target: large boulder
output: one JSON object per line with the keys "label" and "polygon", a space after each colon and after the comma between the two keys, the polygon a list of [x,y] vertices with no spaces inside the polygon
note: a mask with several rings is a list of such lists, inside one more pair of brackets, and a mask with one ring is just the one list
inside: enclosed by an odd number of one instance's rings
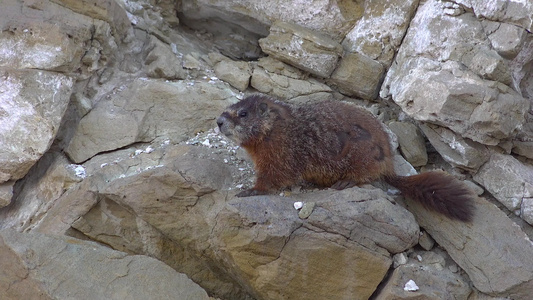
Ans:
{"label": "large boulder", "polygon": [[0,277],[0,285],[3,299],[67,299],[71,298],[96,299],[164,299],[174,298],[196,300],[209,300],[207,293],[185,275],[177,272],[161,262],[149,257],[137,255],[133,256],[90,242],[67,237],[49,236],[36,233],[18,233],[12,230],[2,230],[0,234],[0,254],[2,258]]}
{"label": "large boulder", "polygon": [[211,83],[207,81],[187,81],[169,82],[154,80],[137,79],[119,89],[117,94],[112,97],[107,97],[98,103],[96,107],[82,118],[66,151],[70,158],[78,163],[85,161],[98,153],[122,148],[137,142],[148,142],[158,138],[168,139],[177,142],[182,141],[200,131],[212,128],[216,118],[225,107],[237,101],[235,95],[223,82]]}
{"label": "large boulder", "polygon": [[402,107],[404,111],[417,120],[426,121],[447,127],[457,133],[474,141],[489,145],[494,145],[516,133],[525,121],[525,114],[530,104],[527,100],[509,86],[511,82],[509,63],[492,49],[481,21],[472,14],[467,12],[456,15],[450,15],[447,8],[440,2],[431,0],[423,4],[414,18],[396,59],[397,63],[392,66],[388,74],[382,96],[392,96],[393,100]]}
{"label": "large boulder", "polygon": [[443,247],[458,265],[467,273],[475,288],[482,292],[493,296],[506,297],[514,299],[529,299],[533,286],[533,265],[530,258],[533,254],[533,244],[527,235],[497,207],[486,200],[481,198],[476,198],[474,203],[475,207],[475,213],[472,223],[463,223],[447,219],[433,212],[428,211],[419,204],[407,199],[409,210],[414,213],[420,225],[427,230],[439,245]]}

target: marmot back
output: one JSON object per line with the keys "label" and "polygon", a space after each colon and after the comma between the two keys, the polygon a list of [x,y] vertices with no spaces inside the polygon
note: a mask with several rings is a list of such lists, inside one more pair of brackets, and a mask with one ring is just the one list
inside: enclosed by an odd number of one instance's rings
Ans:
{"label": "marmot back", "polygon": [[462,183],[444,172],[429,172],[418,175],[406,177],[397,176],[394,171],[391,149],[388,136],[380,122],[364,109],[351,104],[335,101],[326,101],[298,106],[294,106],[262,95],[253,95],[229,107],[217,120],[220,131],[247,150],[254,162],[258,180],[252,189],[241,192],[237,196],[247,196],[265,194],[293,185],[303,180],[325,187],[341,189],[382,179],[396,187],[407,196],[419,201],[428,208],[438,211],[449,217],[465,221],[472,220],[472,194]]}

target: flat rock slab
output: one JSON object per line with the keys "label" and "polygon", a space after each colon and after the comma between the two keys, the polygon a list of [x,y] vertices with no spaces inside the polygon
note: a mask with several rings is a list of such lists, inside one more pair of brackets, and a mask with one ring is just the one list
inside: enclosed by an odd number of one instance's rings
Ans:
{"label": "flat rock slab", "polygon": [[476,198],[474,221],[470,224],[450,220],[435,213],[425,210],[421,205],[407,199],[409,210],[414,213],[421,226],[427,230],[440,246],[445,248],[448,253],[453,259],[469,276],[474,285],[479,291],[493,296],[508,297],[515,299],[529,299],[533,288],[533,244],[523,231],[499,209],[494,205],[481,198]]}
{"label": "flat rock slab", "polygon": [[216,126],[214,120],[227,106],[237,101],[234,94],[226,84],[220,81],[215,82],[203,81],[187,81],[167,82],[159,80],[138,79],[118,89],[117,94],[101,101],[86,115],[82,118],[74,135],[66,151],[70,158],[78,163],[86,160],[101,152],[119,149],[137,142],[149,142],[161,136],[173,141],[182,141],[200,131],[205,131]]}
{"label": "flat rock slab", "polygon": [[133,256],[93,243],[63,236],[48,236],[36,233],[20,233],[10,230],[0,231],[0,254],[2,258],[0,278],[0,287],[3,299],[151,299],[175,299],[176,295],[185,300],[209,299],[207,293],[185,275],[177,272],[163,263],[150,257],[138,255]]}
{"label": "flat rock slab", "polygon": [[270,29],[270,35],[263,39],[259,40],[260,46],[264,52],[282,61],[320,77],[329,77],[335,68],[338,60],[343,51],[341,45],[337,42],[326,36],[314,31],[298,25],[281,22],[276,22]]}

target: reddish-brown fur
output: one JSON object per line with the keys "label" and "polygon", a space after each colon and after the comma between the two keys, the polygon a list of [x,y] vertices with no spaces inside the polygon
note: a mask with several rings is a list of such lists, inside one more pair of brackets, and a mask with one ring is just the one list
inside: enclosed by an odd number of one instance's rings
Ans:
{"label": "reddish-brown fur", "polygon": [[467,221],[472,219],[472,196],[469,190],[460,182],[444,172],[428,172],[413,176],[403,177],[395,174],[392,160],[393,156],[388,137],[380,122],[365,110],[353,105],[337,101],[326,101],[298,106],[293,106],[262,95],[253,95],[231,106],[218,118],[217,122],[222,132],[247,150],[255,164],[257,179],[255,186],[249,190],[241,192],[238,196],[247,196],[264,194],[293,185],[303,180],[325,187],[340,189],[381,179],[398,188],[404,195],[420,202],[427,208],[437,211],[451,218]]}

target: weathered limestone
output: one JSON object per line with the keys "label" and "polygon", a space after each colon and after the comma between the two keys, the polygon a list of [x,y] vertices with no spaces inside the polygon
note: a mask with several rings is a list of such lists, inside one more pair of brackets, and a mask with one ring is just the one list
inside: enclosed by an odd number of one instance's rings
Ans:
{"label": "weathered limestone", "polygon": [[474,177],[474,180],[480,184],[512,212],[518,214],[529,223],[533,225],[533,210],[531,206],[533,197],[533,167],[522,163],[509,155],[497,154],[496,153],[491,156],[489,161],[484,165]]}
{"label": "weathered limestone", "polygon": [[3,299],[68,299],[73,297],[88,299],[164,299],[175,298],[195,300],[200,299],[210,299],[205,291],[185,275],[177,272],[161,262],[146,256],[131,256],[94,243],[67,237],[49,236],[36,233],[18,233],[12,230],[2,230],[0,234],[0,254],[3,258],[0,285]]}
{"label": "weathered limestone", "polygon": [[73,84],[73,78],[57,73],[35,70],[26,70],[0,69],[0,125],[1,129],[0,134],[0,182],[21,179],[37,161],[49,148],[57,132],[68,102]]}
{"label": "weathered limestone", "polygon": [[405,122],[392,122],[387,125],[393,133],[397,136],[401,152],[406,160],[415,167],[427,165],[428,158],[424,139],[415,125],[411,123]]}
{"label": "weathered limestone", "polygon": [[[524,116],[529,106],[529,102],[505,84],[509,84],[509,67],[495,51],[491,49],[481,22],[470,12],[451,17],[439,1],[428,1],[419,8],[396,58],[397,63],[390,68],[381,96],[391,95],[395,102],[401,106],[404,111],[418,120],[431,122],[447,127],[462,136],[487,145],[494,145],[516,133],[525,120]],[[463,70],[462,65],[468,66],[470,70]]]}
{"label": "weathered limestone", "polygon": [[120,88],[117,94],[112,97],[104,99],[80,121],[78,128],[65,153],[77,163],[85,161],[98,153],[118,149],[137,142],[148,142],[157,138],[162,137],[175,141],[182,141],[197,132],[211,128],[217,115],[229,104],[237,100],[229,88],[220,83],[214,84],[204,81],[181,81],[172,83],[153,80],[138,79]]}
{"label": "weathered limestone", "polygon": [[171,50],[168,44],[165,44],[155,37],[151,37],[150,42],[147,46],[148,52],[147,56],[145,59],[145,66],[148,76],[155,78],[176,79],[183,79],[186,77],[186,73],[182,66],[182,62]]}
{"label": "weathered limestone", "polygon": [[340,61],[338,66],[331,76],[332,81],[336,84],[340,91],[346,95],[355,96],[371,100],[375,99],[378,95],[385,72],[385,68],[380,63],[375,61],[364,55],[357,53],[347,53]]}
{"label": "weathered limestone", "polygon": [[[263,68],[258,66],[254,68],[250,84],[254,88],[260,92],[269,94],[282,99],[289,99],[304,95],[325,92],[332,92],[330,87],[314,79],[305,80],[304,78],[300,79],[294,78],[294,73],[287,76],[281,74],[286,73],[283,69],[279,70],[275,73],[268,71],[269,66]],[[263,61],[263,64],[268,65],[270,61]]]}
{"label": "weathered limestone", "polygon": [[477,170],[490,158],[490,152],[487,147],[481,144],[462,137],[452,131],[445,128],[430,124],[422,124],[420,127],[433,146],[446,161],[451,164],[458,167],[469,170]]}
{"label": "weathered limestone", "polygon": [[419,204],[406,199],[410,211],[414,213],[419,224],[428,231],[438,244],[443,247],[458,265],[467,273],[475,288],[482,292],[493,296],[508,297],[516,299],[527,299],[533,287],[533,266],[529,262],[533,252],[533,244],[523,231],[500,210],[496,206],[481,198],[475,200],[476,211],[473,222],[469,224],[452,221],[432,212],[427,211]]}
{"label": "weathered limestone", "polygon": [[276,22],[270,28],[270,34],[265,38],[259,40],[259,44],[264,52],[288,64],[292,65],[317,76],[328,78],[336,67],[337,62],[343,51],[341,45],[337,42],[328,37],[301,26],[282,22]]}
{"label": "weathered limestone", "polygon": [[455,2],[473,10],[478,17],[500,22],[514,24],[519,26],[529,31],[533,31],[533,4],[527,1],[513,0],[509,1],[499,0],[491,1],[490,4],[481,0],[459,0]]}
{"label": "weathered limestone", "polygon": [[214,69],[215,73],[220,80],[227,82],[232,86],[236,88],[241,91],[245,91],[249,86],[252,73],[252,70],[249,63],[241,61],[233,61],[229,59],[225,59],[215,64]]}
{"label": "weathered limestone", "polygon": [[[466,280],[461,276],[452,272],[440,263],[436,264],[431,264],[432,262],[427,260],[427,256],[421,257],[423,262],[417,262],[412,260],[408,263],[400,266],[394,270],[386,285],[376,298],[378,300],[415,299],[430,299],[434,300],[449,299],[468,299],[471,289]],[[406,291],[405,286],[410,279],[420,288],[415,291]]]}
{"label": "weathered limestone", "polygon": [[362,14],[364,9],[362,3],[348,1],[344,2],[325,0],[306,0],[302,2],[289,3],[283,0],[267,1],[234,0],[226,1],[184,0],[178,10],[180,19],[191,27],[205,29],[205,24],[221,27],[231,24],[236,27],[245,28],[249,31],[265,36],[268,34],[268,27],[276,21],[283,21],[301,25],[313,30],[322,32],[340,40]]}
{"label": "weathered limestone", "polygon": [[355,25],[342,41],[342,45],[347,52],[364,55],[387,67],[391,64],[396,52],[400,45],[419,2],[418,0],[412,0],[404,1],[400,0],[386,1],[381,1],[364,2],[364,9],[362,17],[358,20]]}

